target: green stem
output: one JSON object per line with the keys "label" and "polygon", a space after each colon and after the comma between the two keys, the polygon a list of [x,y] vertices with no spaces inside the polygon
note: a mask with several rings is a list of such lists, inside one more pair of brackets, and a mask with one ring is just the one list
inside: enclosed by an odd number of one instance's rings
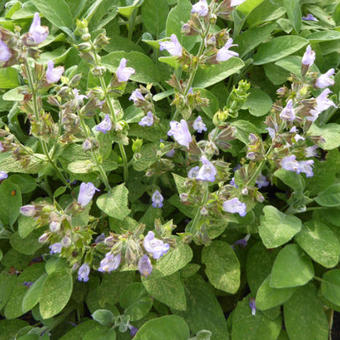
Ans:
{"label": "green stem", "polygon": [[208,199],[209,193],[208,183],[205,183],[205,191],[200,205],[197,209],[191,226],[190,229],[193,235],[194,233],[195,235],[196,230],[198,227],[201,217],[201,209],[206,203]]}

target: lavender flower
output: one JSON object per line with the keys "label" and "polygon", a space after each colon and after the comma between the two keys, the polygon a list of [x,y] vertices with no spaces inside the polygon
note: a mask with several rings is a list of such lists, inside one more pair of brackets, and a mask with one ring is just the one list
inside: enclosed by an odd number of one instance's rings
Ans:
{"label": "lavender flower", "polygon": [[266,187],[270,184],[266,177],[260,173],[256,180],[256,184],[260,190],[262,187]]}
{"label": "lavender flower", "polygon": [[197,175],[196,178],[198,180],[204,181],[213,182],[215,181],[215,177],[217,173],[215,166],[204,156],[203,155],[200,159],[202,163],[203,164],[199,170]]}
{"label": "lavender flower", "polygon": [[153,193],[152,198],[152,206],[155,208],[162,208],[164,199],[160,192],[157,190]]}
{"label": "lavender flower", "polygon": [[145,237],[143,243],[144,249],[152,255],[154,259],[158,259],[162,256],[167,253],[170,248],[169,244],[163,242],[162,240],[155,238],[155,234],[151,231],[149,231],[147,235]]}
{"label": "lavender flower", "polygon": [[273,139],[274,139],[276,135],[276,133],[275,129],[268,127],[266,129],[268,132],[272,140]]}
{"label": "lavender flower", "polygon": [[49,228],[51,232],[57,232],[59,231],[61,227],[61,223],[57,221],[53,221],[49,224]]}
{"label": "lavender flower", "polygon": [[154,119],[153,115],[151,111],[149,111],[146,116],[143,117],[138,124],[141,126],[145,127],[146,126],[150,127],[151,126],[154,124]]}
{"label": "lavender flower", "polygon": [[229,213],[237,213],[242,217],[244,217],[246,214],[246,204],[242,202],[237,198],[233,198],[228,200],[223,203],[223,210]]}
{"label": "lavender flower", "polygon": [[247,247],[248,241],[251,235],[249,234],[248,233],[245,237],[234,242],[233,246],[231,247],[235,248],[233,247],[237,245],[244,247],[245,249],[246,245]]}
{"label": "lavender flower", "polygon": [[50,246],[49,245],[50,250],[50,254],[62,253],[61,252],[62,248],[62,244],[60,242],[56,242],[58,243],[55,243]]}
{"label": "lavender flower", "polygon": [[0,38],[0,62],[3,63],[7,62],[11,57],[12,54],[11,53],[8,47],[5,42],[3,42]]}
{"label": "lavender flower", "polygon": [[311,117],[307,117],[307,120],[314,121],[317,119],[320,113],[332,106],[335,107],[337,107],[336,106],[333,101],[328,98],[328,95],[333,92],[327,88],[316,98],[316,104],[315,108],[310,111],[310,112],[312,116]]}
{"label": "lavender flower", "polygon": [[283,158],[280,163],[282,168],[288,171],[292,171],[298,173],[299,173],[299,164],[297,160],[296,162],[296,156],[294,155],[290,155]]}
{"label": "lavender flower", "polygon": [[192,8],[191,13],[196,13],[200,16],[204,17],[208,14],[209,10],[208,4],[206,0],[200,0],[200,1],[193,5]]}
{"label": "lavender flower", "polygon": [[129,98],[130,101],[133,101],[135,105],[140,101],[144,102],[145,100],[145,99],[140,90],[141,89],[137,89],[133,91]]}
{"label": "lavender flower", "polygon": [[250,309],[251,307],[251,313],[254,317],[256,314],[256,308],[255,299],[253,298],[251,298],[249,304]]}
{"label": "lavender flower", "polygon": [[89,280],[90,266],[88,264],[84,263],[85,264],[82,264],[78,270],[78,281],[88,282],[87,281]]}
{"label": "lavender flower", "polygon": [[308,16],[302,17],[302,20],[309,21],[316,21],[317,23],[318,19],[311,14],[310,13],[308,14],[306,15]]}
{"label": "lavender flower", "polygon": [[59,81],[64,71],[64,67],[60,66],[54,68],[54,64],[52,60],[50,60],[47,65],[46,78],[48,84],[55,83]]}
{"label": "lavender flower", "polygon": [[175,121],[171,121],[170,124],[170,129],[167,134],[173,137],[177,143],[188,148],[192,140],[192,138],[189,131],[188,126],[186,121],[182,119],[180,122]]}
{"label": "lavender flower", "polygon": [[4,180],[4,179],[8,178],[8,174],[6,172],[2,171],[0,171],[0,181]]}
{"label": "lavender flower", "polygon": [[331,68],[325,73],[319,76],[316,81],[315,86],[322,89],[323,88],[330,86],[333,86],[335,83],[334,79],[330,77],[332,76],[336,73],[335,72],[334,68]]}
{"label": "lavender flower", "polygon": [[168,152],[166,154],[167,157],[172,158],[175,154],[175,149],[173,149]]}
{"label": "lavender flower", "polygon": [[137,333],[138,332],[138,328],[135,327],[131,325],[128,326],[130,331],[130,336],[134,337]]}
{"label": "lavender flower", "polygon": [[193,123],[193,127],[198,133],[202,133],[203,131],[207,131],[207,128],[201,117],[202,116],[198,116]]}
{"label": "lavender flower", "polygon": [[119,82],[124,82],[128,81],[131,75],[135,73],[135,69],[134,69],[130,67],[126,67],[127,61],[124,57],[120,61],[119,67],[117,68],[116,73],[117,77]]}
{"label": "lavender flower", "polygon": [[231,38],[229,38],[225,45],[220,49],[218,51],[216,55],[216,60],[219,62],[221,62],[229,60],[230,58],[239,56],[239,54],[237,52],[231,51],[228,49],[234,46],[239,46],[236,44],[231,44],[233,43],[233,39]]}
{"label": "lavender flower", "polygon": [[35,215],[36,211],[36,209],[34,205],[25,205],[20,208],[20,213],[25,216],[29,217],[33,217]]}
{"label": "lavender flower", "polygon": [[35,13],[34,16],[32,23],[29,30],[29,42],[32,44],[39,44],[44,41],[47,37],[49,33],[48,27],[44,26],[41,26],[41,22],[40,18],[39,13]]}
{"label": "lavender flower", "polygon": [[238,187],[235,182],[235,177],[232,177],[231,182],[230,180],[229,185],[234,186],[232,187],[238,188]]}
{"label": "lavender flower", "polygon": [[96,245],[98,243],[100,243],[104,242],[105,238],[105,235],[106,234],[102,233],[96,237],[95,241]]}
{"label": "lavender flower", "polygon": [[107,254],[106,252],[105,258],[100,262],[100,266],[98,269],[98,271],[103,272],[110,272],[115,270],[119,267],[121,260],[121,256],[120,252],[119,254],[114,256],[112,253],[108,252]]}
{"label": "lavender flower", "polygon": [[306,161],[300,161],[299,164],[299,172],[307,174],[306,175],[306,177],[313,177],[313,169],[314,161],[312,160],[308,160]]}
{"label": "lavender flower", "polygon": [[312,50],[310,45],[308,45],[302,59],[302,64],[309,67],[312,66],[315,60],[315,52]]}
{"label": "lavender flower", "polygon": [[77,202],[83,207],[85,207],[92,199],[96,191],[101,191],[95,187],[92,182],[84,183],[85,182],[81,183]]}
{"label": "lavender flower", "polygon": [[170,41],[166,41],[162,42],[159,43],[161,52],[163,50],[167,50],[171,56],[181,57],[182,55],[182,51],[183,49],[177,38],[178,37],[174,34],[173,33],[170,37]]}
{"label": "lavender flower", "polygon": [[192,179],[196,179],[197,176],[199,172],[200,168],[199,166],[194,166],[196,167],[191,168],[188,173],[188,177]]}
{"label": "lavender flower", "polygon": [[285,107],[281,112],[280,114],[280,118],[286,121],[292,121],[296,118],[293,106],[293,101],[291,98],[287,103]]}
{"label": "lavender flower", "polygon": [[234,7],[239,5],[243,3],[245,0],[232,0],[230,4],[231,7]]}
{"label": "lavender flower", "polygon": [[152,270],[152,265],[150,260],[148,256],[147,255],[143,255],[139,260],[138,265],[138,269],[141,275],[145,277],[146,277],[151,274]]}
{"label": "lavender flower", "polygon": [[24,283],[24,287],[25,286],[29,288],[33,285],[33,282],[31,281],[24,281],[23,285]]}
{"label": "lavender flower", "polygon": [[85,95],[79,95],[79,90],[77,89],[73,89],[74,100],[76,105],[78,106],[83,104],[83,100],[86,98],[89,98]]}
{"label": "lavender flower", "polygon": [[305,151],[305,155],[307,158],[316,157],[318,156],[318,153],[315,151],[319,148],[318,147],[317,145],[312,145],[314,146],[306,147]]}
{"label": "lavender flower", "polygon": [[112,129],[112,123],[109,114],[105,114],[105,116],[101,123],[100,123],[95,127],[97,131],[99,131],[105,134]]}

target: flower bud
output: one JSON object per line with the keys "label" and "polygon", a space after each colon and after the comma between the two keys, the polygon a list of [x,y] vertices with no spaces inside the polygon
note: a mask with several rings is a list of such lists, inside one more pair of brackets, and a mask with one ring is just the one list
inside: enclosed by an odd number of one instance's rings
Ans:
{"label": "flower bud", "polygon": [[48,240],[49,234],[50,233],[45,233],[41,235],[38,240],[40,244],[41,243],[44,243]]}

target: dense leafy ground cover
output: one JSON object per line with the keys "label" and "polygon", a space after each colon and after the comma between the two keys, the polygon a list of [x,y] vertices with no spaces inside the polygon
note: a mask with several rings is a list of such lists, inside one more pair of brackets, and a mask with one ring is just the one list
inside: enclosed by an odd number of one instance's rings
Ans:
{"label": "dense leafy ground cover", "polygon": [[340,270],[338,266],[340,251],[340,120],[337,112],[340,88],[340,4],[335,0],[205,0],[192,3],[188,0],[0,0],[0,339],[62,339],[211,340],[328,340],[335,310],[340,312]]}

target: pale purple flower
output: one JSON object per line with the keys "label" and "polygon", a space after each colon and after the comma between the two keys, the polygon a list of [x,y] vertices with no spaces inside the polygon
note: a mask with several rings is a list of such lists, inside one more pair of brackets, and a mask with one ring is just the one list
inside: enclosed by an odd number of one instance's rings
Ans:
{"label": "pale purple flower", "polygon": [[8,178],[8,174],[6,172],[2,171],[0,171],[0,181],[4,180],[4,179]]}
{"label": "pale purple flower", "polygon": [[267,180],[266,176],[265,176],[260,173],[256,180],[256,184],[260,190],[262,187],[266,187],[270,184]]}
{"label": "pale purple flower", "polygon": [[319,76],[316,81],[315,86],[322,89],[323,88],[331,86],[333,86],[335,83],[334,79],[332,77],[335,73],[335,72],[334,68],[331,68],[325,73]]}
{"label": "pale purple flower", "polygon": [[308,66],[308,67],[312,66],[315,60],[315,52],[312,50],[310,45],[308,45],[304,54],[302,58],[302,64]]}
{"label": "pale purple flower", "polygon": [[83,104],[83,100],[86,98],[89,98],[85,95],[81,95],[79,94],[79,90],[77,89],[73,89],[73,93],[75,102],[77,106]]}
{"label": "pale purple flower", "polygon": [[208,4],[206,0],[201,0],[192,6],[191,14],[192,13],[196,13],[200,16],[205,17],[208,13],[209,9]]}
{"label": "pale purple flower", "polygon": [[23,283],[26,287],[30,288],[33,284],[33,282],[31,281],[24,281],[24,283]]}
{"label": "pale purple flower", "polygon": [[3,63],[8,61],[11,57],[11,53],[6,43],[4,42],[0,39],[0,62]]}
{"label": "pale purple flower", "polygon": [[170,41],[164,41],[159,43],[161,52],[163,50],[167,50],[171,56],[181,57],[182,55],[182,51],[183,49],[177,38],[178,37],[174,34],[173,33],[170,37]]}
{"label": "pale purple flower", "polygon": [[64,67],[60,66],[54,68],[54,62],[51,60],[49,60],[47,65],[46,78],[48,84],[55,83],[59,81],[64,71]]}
{"label": "pale purple flower", "polygon": [[119,82],[124,82],[128,81],[131,75],[135,73],[135,69],[134,69],[130,67],[126,67],[127,61],[124,57],[120,61],[119,67],[117,68],[116,73],[117,77]]}
{"label": "pale purple flower", "polygon": [[204,156],[203,155],[200,159],[202,163],[202,165],[200,168],[196,177],[197,180],[212,182],[216,181],[215,180],[215,177],[217,173],[215,166]]}
{"label": "pale purple flower", "polygon": [[137,104],[139,100],[140,101],[145,101],[145,99],[140,90],[141,89],[137,89],[133,91],[129,98],[129,100],[134,102],[134,104]]}
{"label": "pale purple flower", "polygon": [[186,121],[182,119],[180,122],[175,121],[171,121],[170,124],[170,129],[167,134],[173,137],[177,143],[188,148],[192,140],[192,138],[189,131],[188,126]]}
{"label": "pale purple flower", "polygon": [[233,247],[237,245],[244,247],[245,249],[246,245],[247,247],[248,241],[251,235],[249,234],[248,233],[245,237],[234,242],[233,246],[231,247],[235,248]]}
{"label": "pale purple flower", "polygon": [[197,176],[199,172],[200,168],[199,166],[194,166],[196,167],[191,168],[188,173],[188,178],[195,179],[196,179]]}
{"label": "pale purple flower", "polygon": [[298,173],[299,173],[299,163],[296,159],[296,156],[294,155],[290,155],[283,158],[280,163],[282,168],[288,171],[292,171]]}
{"label": "pale purple flower", "polygon": [[230,185],[236,188],[238,188],[238,187],[235,182],[235,177],[232,177],[231,181],[229,183]]}
{"label": "pale purple flower", "polygon": [[58,232],[61,228],[61,223],[58,221],[52,221],[51,223],[50,221],[49,228],[51,232]]}
{"label": "pale purple flower", "polygon": [[232,0],[230,4],[231,7],[234,7],[239,5],[246,1],[247,0]]}
{"label": "pale purple flower", "polygon": [[268,132],[272,140],[273,139],[274,139],[276,135],[276,133],[275,129],[268,127],[266,129]]}
{"label": "pale purple flower", "polygon": [[72,242],[70,238],[71,237],[65,236],[64,236],[61,241],[62,246],[66,248],[69,248],[67,247],[71,246]]}
{"label": "pale purple flower", "polygon": [[223,209],[225,212],[232,213],[237,213],[242,217],[244,217],[246,214],[246,204],[242,202],[237,198],[233,198],[228,200],[223,203]]}
{"label": "pale purple flower", "polygon": [[100,123],[95,127],[97,131],[99,131],[105,134],[111,130],[112,128],[112,122],[110,118],[109,114],[105,114],[104,118],[101,123]]}
{"label": "pale purple flower", "polygon": [[105,234],[103,233],[102,233],[96,237],[95,242],[96,243],[100,243],[104,242],[105,238]]}
{"label": "pale purple flower", "polygon": [[91,140],[87,138],[87,140],[86,138],[82,144],[82,149],[85,151],[91,150],[92,148],[92,144]]}
{"label": "pale purple flower", "polygon": [[55,243],[50,246],[49,245],[50,250],[50,254],[62,253],[61,252],[62,248],[62,244],[60,242],[56,242],[58,243]]}
{"label": "pale purple flower", "polygon": [[130,336],[133,337],[137,334],[138,330],[139,329],[131,325],[128,326],[130,331]]}
{"label": "pale purple flower", "polygon": [[164,199],[161,193],[157,190],[153,193],[152,198],[152,206],[155,208],[162,208]]}
{"label": "pale purple flower", "polygon": [[308,14],[306,15],[308,16],[302,17],[302,20],[309,21],[316,21],[317,23],[318,19],[311,14],[310,13]]}
{"label": "pale purple flower", "polygon": [[4,150],[3,144],[0,142],[0,152],[3,152]]}
{"label": "pale purple flower", "polygon": [[333,92],[327,88],[326,89],[322,91],[322,92],[316,99],[316,104],[315,108],[310,111],[310,112],[312,116],[307,118],[307,120],[314,121],[318,118],[319,114],[325,110],[326,110],[331,107],[331,106],[336,107],[336,106],[333,101],[328,98],[328,95]]}
{"label": "pale purple flower", "polygon": [[318,147],[317,145],[312,145],[314,146],[306,147],[305,152],[305,156],[308,158],[314,157],[318,156],[318,153],[315,151],[319,148]]}
{"label": "pale purple flower", "polygon": [[314,161],[312,160],[308,160],[306,161],[300,161],[299,164],[299,172],[307,174],[306,175],[306,177],[313,177],[313,169]]}
{"label": "pale purple flower", "polygon": [[254,317],[256,314],[256,308],[255,299],[253,298],[251,298],[249,304],[250,309],[251,307],[251,313]]}
{"label": "pale purple flower", "polygon": [[103,272],[110,272],[115,270],[119,267],[121,260],[121,256],[120,252],[118,255],[113,255],[112,253],[108,252],[107,254],[106,252],[105,258],[101,260],[100,265],[100,266],[98,269],[98,271]]}
{"label": "pale purple flower", "polygon": [[221,62],[229,60],[230,58],[239,56],[239,54],[237,52],[231,51],[228,49],[234,46],[239,46],[236,44],[231,44],[233,43],[233,39],[231,38],[229,38],[225,45],[220,49],[218,51],[216,55],[216,60],[219,62]]}
{"label": "pale purple flower", "polygon": [[286,121],[292,121],[296,118],[293,106],[293,101],[291,98],[287,103],[285,107],[281,112],[280,114],[280,118]]}
{"label": "pale purple flower", "polygon": [[173,149],[168,152],[166,154],[167,157],[172,158],[175,154],[175,149]]}
{"label": "pale purple flower", "polygon": [[87,282],[89,279],[90,270],[90,266],[88,264],[84,263],[85,264],[82,264],[78,270],[78,281],[80,281]]}
{"label": "pale purple flower", "polygon": [[85,207],[92,199],[96,191],[101,191],[95,187],[92,182],[84,183],[85,182],[81,183],[77,202],[83,207]]}
{"label": "pale purple flower", "polygon": [[148,256],[146,255],[144,255],[139,259],[138,264],[138,269],[141,275],[145,277],[146,277],[151,274],[152,270],[152,265],[150,260]]}
{"label": "pale purple flower", "polygon": [[154,259],[158,259],[162,256],[167,253],[170,248],[169,244],[165,243],[161,240],[156,238],[154,232],[150,231],[149,231],[147,235],[145,237],[143,243],[144,249],[153,256]]}
{"label": "pale purple flower", "polygon": [[30,43],[35,44],[39,44],[44,41],[47,37],[49,33],[48,27],[44,26],[41,26],[41,22],[40,18],[39,13],[35,13],[34,16],[32,23],[29,30],[29,39]]}
{"label": "pale purple flower", "polygon": [[25,216],[29,217],[33,217],[36,213],[36,209],[34,205],[25,205],[20,208],[20,213]]}
{"label": "pale purple flower", "polygon": [[207,131],[207,128],[201,117],[202,116],[198,116],[193,123],[193,127],[198,133],[202,133],[203,131]]}
{"label": "pale purple flower", "polygon": [[151,126],[154,124],[154,119],[153,115],[151,111],[149,111],[146,116],[143,117],[138,124],[141,126],[145,127],[146,126],[150,127]]}

